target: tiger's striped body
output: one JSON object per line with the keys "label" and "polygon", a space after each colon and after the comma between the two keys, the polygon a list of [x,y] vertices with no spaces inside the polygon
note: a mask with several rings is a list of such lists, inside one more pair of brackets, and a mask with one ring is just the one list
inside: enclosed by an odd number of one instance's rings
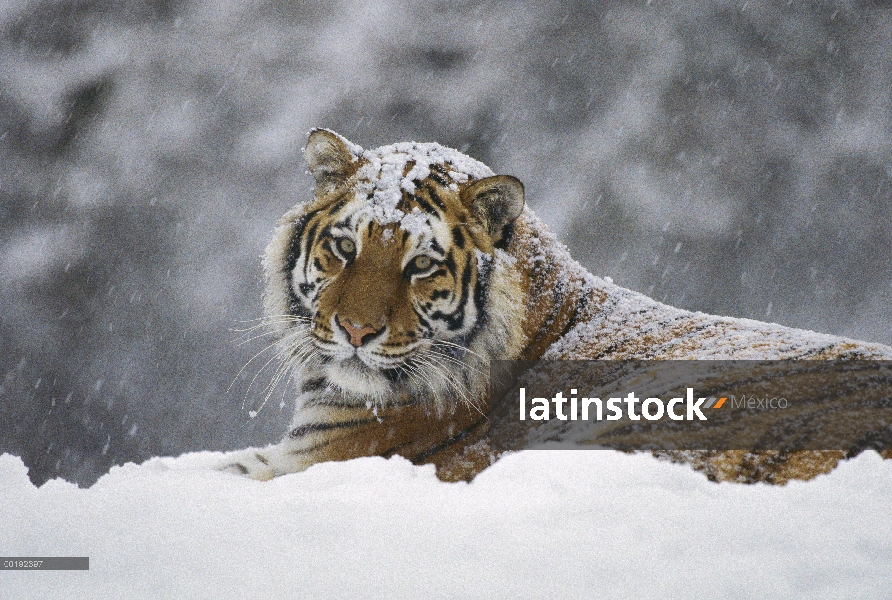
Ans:
{"label": "tiger's striped body", "polygon": [[[315,201],[286,213],[263,259],[267,277],[265,311],[278,336],[283,373],[293,373],[299,393],[290,432],[280,444],[235,454],[227,463],[228,469],[261,479],[304,469],[315,463],[371,455],[402,455],[416,463],[434,463],[442,480],[470,479],[497,458],[489,446],[491,402],[487,395],[487,370],[490,359],[564,359],[861,358],[892,359],[892,348],[746,320],[717,317],[671,308],[587,273],[523,203],[523,187],[513,178],[494,175],[487,167],[455,151],[432,144],[397,144],[366,152],[330,131],[313,131],[305,155],[318,184]],[[775,481],[812,476],[833,467],[841,456],[826,452],[820,457],[787,457],[774,468]],[[717,479],[740,479],[740,463],[731,452],[682,456]]]}

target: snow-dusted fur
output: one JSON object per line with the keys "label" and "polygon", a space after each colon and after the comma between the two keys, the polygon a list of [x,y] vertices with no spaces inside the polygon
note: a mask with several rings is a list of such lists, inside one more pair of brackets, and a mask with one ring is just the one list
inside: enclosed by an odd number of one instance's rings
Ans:
{"label": "snow-dusted fur", "polygon": [[[283,217],[265,254],[267,324],[279,337],[280,378],[293,374],[297,391],[296,410],[289,434],[279,445],[232,454],[224,468],[259,479],[302,470],[317,462],[369,455],[402,455],[417,463],[434,463],[441,479],[469,479],[497,458],[489,443],[489,414],[500,409],[487,395],[486,370],[491,359],[706,359],[857,358],[892,359],[892,348],[745,319],[721,317],[676,309],[587,273],[528,207],[522,210],[522,186],[512,178],[494,175],[485,165],[438,144],[396,144],[366,151],[330,131],[312,131],[305,154],[318,183],[315,201],[294,208]],[[460,256],[475,256],[466,262],[474,280],[463,294],[481,294],[482,311],[468,304],[452,327],[418,325],[431,320],[430,295],[411,291],[424,284],[424,276],[397,289],[394,282],[416,257],[437,247]],[[672,455],[692,463],[715,479],[784,481],[828,471],[843,457],[838,451],[784,456],[703,452]],[[339,325],[348,313],[354,325],[378,330],[373,340],[356,345]],[[325,244],[339,244],[348,235],[355,253],[337,260],[338,250],[325,250]],[[387,340],[399,339],[398,330],[407,334],[399,349],[385,352]],[[461,296],[458,280],[445,310],[455,310]],[[307,232],[308,224],[333,227],[326,237]],[[456,248],[455,226],[465,228],[458,238],[474,240],[470,247]],[[378,271],[380,262],[399,262],[393,272]],[[384,368],[400,369],[405,376],[386,378]],[[377,253],[375,261],[359,263],[361,256]],[[326,290],[337,289],[336,300],[326,300]],[[445,210],[432,209],[432,194]],[[764,458],[760,469],[750,468]]]}

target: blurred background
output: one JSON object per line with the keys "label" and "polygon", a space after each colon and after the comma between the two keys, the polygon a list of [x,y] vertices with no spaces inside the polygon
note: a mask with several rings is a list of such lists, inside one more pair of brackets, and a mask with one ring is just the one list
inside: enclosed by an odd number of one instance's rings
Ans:
{"label": "blurred background", "polygon": [[892,92],[892,15],[885,3],[710,1],[525,2],[445,1],[126,0],[112,1],[0,1],[0,451],[23,456],[35,484],[57,476],[89,486],[113,464],[200,449],[223,450],[271,442],[284,433],[291,407],[275,398],[253,419],[268,371],[248,388],[262,361],[237,372],[262,347],[262,340],[239,346],[233,329],[260,315],[260,256],[279,215],[312,192],[300,151],[311,126],[329,126],[365,148],[405,140],[440,141],[523,180],[530,204],[593,273],[682,308],[755,319],[892,344]]}

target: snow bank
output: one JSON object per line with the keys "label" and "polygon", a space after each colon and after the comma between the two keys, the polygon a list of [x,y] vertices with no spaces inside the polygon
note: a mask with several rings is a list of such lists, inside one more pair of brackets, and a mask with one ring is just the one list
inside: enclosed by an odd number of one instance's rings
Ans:
{"label": "snow bank", "polygon": [[660,462],[649,456],[600,451],[528,451],[505,457],[469,485],[438,482],[431,466],[415,467],[403,459],[370,458],[316,465],[305,472],[262,483],[206,469],[220,455],[202,453],[115,468],[88,490],[56,479],[37,489],[30,484],[20,458],[0,456],[0,495],[7,517],[0,533],[0,547],[6,556],[90,556],[90,571],[0,572],[0,596],[7,598],[171,598],[384,597],[408,598],[625,597],[886,597],[892,587],[892,463],[870,452],[811,482],[775,487],[711,483],[687,467]]}

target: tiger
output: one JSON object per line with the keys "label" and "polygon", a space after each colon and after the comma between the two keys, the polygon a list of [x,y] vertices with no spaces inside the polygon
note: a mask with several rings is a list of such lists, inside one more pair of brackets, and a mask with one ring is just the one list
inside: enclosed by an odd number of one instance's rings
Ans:
{"label": "tiger", "polygon": [[[276,340],[272,347],[280,364],[274,381],[290,378],[295,389],[295,410],[286,436],[277,444],[230,453],[218,468],[259,480],[302,471],[317,463],[367,456],[403,456],[415,464],[433,464],[441,481],[468,481],[497,460],[503,450],[494,448],[491,415],[504,408],[488,395],[488,368],[492,360],[747,359],[892,359],[891,347],[750,320],[716,316],[674,308],[588,272],[526,204],[523,184],[456,150],[433,143],[401,142],[366,150],[332,130],[317,128],[310,131],[303,154],[315,184],[312,198],[291,208],[280,220],[261,260],[265,276],[263,325]],[[671,460],[688,462],[714,480],[785,482],[793,478],[806,479],[831,470],[845,455],[837,451],[772,454],[698,451],[665,455]]]}

